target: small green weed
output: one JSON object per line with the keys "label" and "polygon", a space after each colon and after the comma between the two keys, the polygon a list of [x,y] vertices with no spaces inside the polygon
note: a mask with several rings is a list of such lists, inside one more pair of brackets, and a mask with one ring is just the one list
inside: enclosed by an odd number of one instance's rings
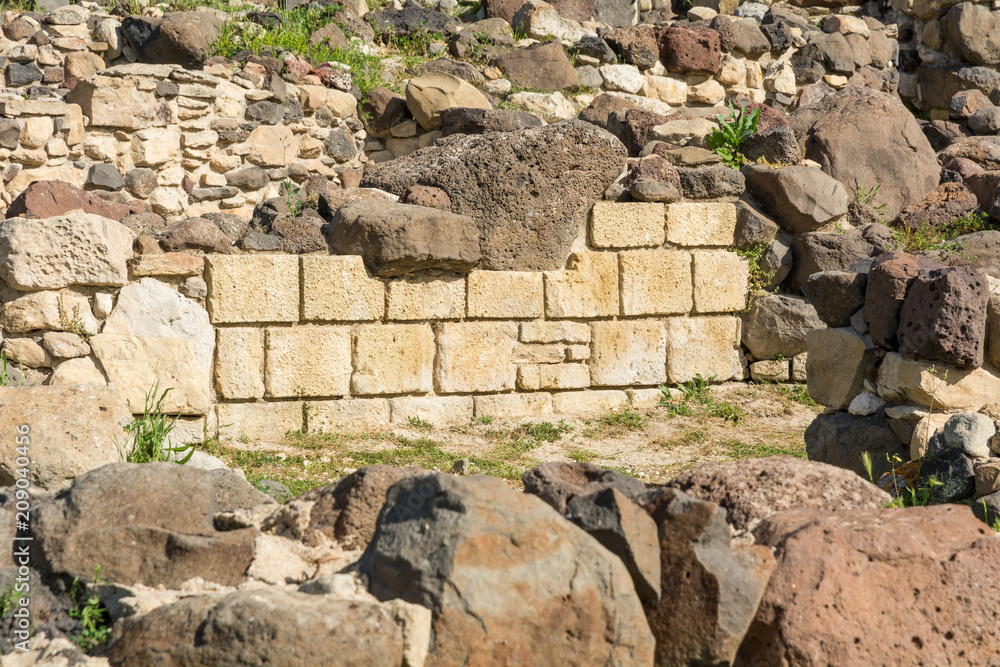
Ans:
{"label": "small green weed", "polygon": [[749,311],[756,295],[767,290],[774,277],[774,272],[768,272],[762,266],[763,259],[769,250],[769,244],[758,244],[748,249],[735,251],[737,255],[748,261],[748,277],[747,302],[743,312]]}
{"label": "small green weed", "polygon": [[[180,464],[188,463],[195,450],[193,445],[189,445],[172,447],[168,446],[168,438],[176,423],[177,417],[170,418],[163,413],[163,403],[170,388],[165,389],[157,399],[158,381],[146,395],[143,415],[135,419],[124,428],[130,440],[124,446],[118,445],[119,453],[123,461],[131,463],[139,463],[173,461]],[[183,455],[183,458],[177,458],[173,455]]]}
{"label": "small green weed", "polygon": [[493,423],[494,419],[492,416],[478,416],[473,419],[474,424],[478,424],[489,425]]}
{"label": "small green weed", "polygon": [[721,442],[720,446],[731,460],[739,460],[753,458],[766,458],[771,456],[788,455],[802,459],[806,459],[804,448],[798,449],[758,443],[751,444],[736,440]]}
{"label": "small green weed", "polygon": [[798,384],[791,385],[785,384],[777,384],[776,388],[779,394],[795,402],[808,406],[813,407],[817,405],[816,401],[810,396],[806,385]]}
{"label": "small green weed", "polygon": [[623,427],[629,430],[640,430],[645,428],[648,422],[648,418],[645,415],[627,408],[620,411],[610,413],[601,417],[601,423],[606,426],[613,427]]}
{"label": "small green weed", "polygon": [[408,418],[408,422],[411,427],[420,430],[428,431],[433,429],[433,425],[432,423],[417,416],[412,416]]}
{"label": "small green weed", "polygon": [[864,181],[864,175],[862,172],[862,176],[856,181],[855,195],[857,200],[861,203],[869,206],[881,214],[886,207],[886,203],[878,205],[874,205],[874,200],[879,193],[883,184],[879,182],[873,186],[866,187]]}
{"label": "small green weed", "polygon": [[927,252],[937,250],[942,250],[951,253],[961,252],[963,245],[953,240],[957,237],[983,230],[988,228],[986,215],[982,213],[972,213],[958,218],[950,223],[934,226],[927,224],[917,229],[903,226],[894,231],[893,240],[896,249],[912,252]]}
{"label": "small green weed", "polygon": [[0,593],[0,618],[2,618],[14,609],[16,597],[14,587],[15,586],[11,585],[4,588]]}
{"label": "small green weed", "polygon": [[572,431],[573,427],[564,420],[561,420],[557,426],[549,422],[540,422],[536,424],[529,422],[523,423],[518,430],[524,435],[538,442],[553,442],[557,440],[564,434]]}
{"label": "small green weed", "polygon": [[729,107],[730,115],[726,117],[719,115],[715,116],[719,124],[705,139],[708,147],[721,157],[723,162],[736,170],[746,163],[746,158],[740,153],[740,149],[745,140],[757,132],[760,110],[756,109],[748,113],[745,107],[741,107],[738,113],[730,102]]}
{"label": "small green weed", "polygon": [[[70,594],[74,606],[67,612],[70,618],[80,621],[82,628],[80,633],[72,638],[85,651],[105,645],[110,637],[109,619],[107,614],[107,610],[102,604],[100,596],[96,593],[88,594],[88,585],[81,583],[79,577],[75,577],[71,585]],[[92,585],[97,586],[105,585],[109,583],[101,577],[101,569],[100,565],[95,565]]]}

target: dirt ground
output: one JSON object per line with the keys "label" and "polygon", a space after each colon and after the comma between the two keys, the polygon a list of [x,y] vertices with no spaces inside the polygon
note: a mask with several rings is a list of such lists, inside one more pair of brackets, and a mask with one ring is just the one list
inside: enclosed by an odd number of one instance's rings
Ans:
{"label": "dirt ground", "polygon": [[332,482],[362,466],[371,464],[420,465],[431,470],[450,471],[457,461],[468,460],[471,473],[491,474],[505,479],[512,487],[518,487],[523,470],[544,461],[587,461],[653,482],[661,482],[700,463],[787,454],[805,458],[803,432],[821,408],[810,399],[803,386],[735,383],[710,387],[689,382],[683,396],[651,409],[627,409],[614,413],[515,420],[494,420],[479,418],[464,426],[437,428],[418,420],[382,431],[337,433],[318,435],[291,433],[282,442],[207,442],[202,448],[245,472],[252,484],[267,479],[283,483],[293,495]]}

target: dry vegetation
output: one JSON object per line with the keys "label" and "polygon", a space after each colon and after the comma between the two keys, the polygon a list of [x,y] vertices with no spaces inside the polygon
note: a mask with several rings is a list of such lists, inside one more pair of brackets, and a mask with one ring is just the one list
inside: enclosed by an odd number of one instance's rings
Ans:
{"label": "dry vegetation", "polygon": [[820,410],[801,386],[732,384],[713,387],[690,382],[676,398],[652,409],[627,409],[609,414],[567,418],[507,420],[479,418],[464,426],[438,429],[415,418],[408,426],[368,432],[346,431],[329,434],[290,433],[282,442],[208,442],[201,448],[223,459],[230,467],[242,469],[253,484],[265,479],[278,480],[296,495],[334,481],[360,467],[373,464],[419,465],[432,470],[449,471],[458,460],[468,459],[472,472],[499,476],[518,488],[523,470],[545,460],[588,461],[654,482],[661,482],[699,463],[786,454],[805,458],[803,431]]}

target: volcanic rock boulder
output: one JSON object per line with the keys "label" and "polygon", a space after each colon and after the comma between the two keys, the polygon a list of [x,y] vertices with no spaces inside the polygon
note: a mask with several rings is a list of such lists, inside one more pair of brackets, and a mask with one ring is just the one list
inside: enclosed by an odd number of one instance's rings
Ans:
{"label": "volcanic rock boulder", "polygon": [[439,187],[449,195],[454,213],[470,217],[478,228],[483,269],[535,271],[564,268],[573,243],[584,230],[590,208],[625,169],[625,147],[611,134],[585,122],[573,121],[501,134],[463,136],[376,166],[366,172],[362,184],[400,195],[413,184]]}
{"label": "volcanic rock boulder", "polygon": [[1000,558],[1000,541],[964,506],[938,506],[930,507],[874,509],[830,512],[803,509],[786,511],[765,520],[755,531],[758,544],[775,547],[776,567],[754,621],[739,651],[738,664],[785,664],[799,666],[901,664],[990,664],[1000,650],[1000,629],[995,622],[996,609],[1000,606],[1000,581],[994,569],[983,566]]}
{"label": "volcanic rock boulder", "polygon": [[652,519],[629,498],[614,488],[609,488],[593,495],[574,499],[569,504],[567,518],[582,528],[623,561],[632,578],[640,600],[657,600],[660,595],[660,557],[657,528]]}
{"label": "volcanic rock boulder", "polygon": [[333,253],[347,255],[361,255],[372,273],[382,277],[391,277],[426,269],[436,269],[466,273],[481,259],[475,224],[469,217],[431,208],[386,202],[364,201],[351,201],[340,207],[324,231]]}
{"label": "volcanic rock boulder", "polygon": [[900,354],[911,358],[938,361],[961,368],[977,368],[983,363],[989,285],[985,275],[980,271],[963,267],[949,267],[920,273],[914,278],[901,308],[898,332]]}
{"label": "volcanic rock boulder", "polygon": [[626,476],[617,471],[602,468],[594,464],[583,462],[562,462],[550,461],[525,471],[522,477],[526,493],[537,495],[561,514],[565,514],[569,503],[575,498],[589,496],[609,488],[614,488],[634,500],[640,497],[646,490],[645,484],[635,478]]}
{"label": "volcanic rock boulder", "polygon": [[108,657],[114,667],[140,664],[203,665],[223,664],[292,666],[297,665],[357,665],[361,667],[388,667],[402,664],[404,644],[402,630],[385,608],[371,602],[271,589],[264,589],[191,597],[157,608],[146,614],[129,617],[116,630]]}
{"label": "volcanic rock boulder", "polygon": [[160,64],[178,64],[190,69],[200,68],[209,55],[212,45],[220,36],[219,19],[210,12],[170,12],[159,18],[140,16],[128,16],[122,22],[122,32],[141,62]]}
{"label": "volcanic rock boulder", "polygon": [[659,531],[662,587],[660,600],[645,602],[647,618],[656,641],[656,665],[730,664],[755,614],[775,562],[768,549],[758,546],[732,546],[725,510],[714,503],[693,498],[675,489],[663,489],[652,493],[645,501],[645,508],[656,523]]}
{"label": "volcanic rock boulder", "polygon": [[775,222],[791,234],[799,234],[811,231],[847,213],[850,197],[844,185],[822,172],[811,167],[797,166],[775,168],[759,165],[748,165],[741,170],[746,179],[746,187],[760,204],[764,212],[772,216]]}
{"label": "volcanic rock boulder", "polygon": [[898,454],[903,461],[909,459],[909,446],[898,438],[885,418],[875,415],[860,417],[843,412],[818,415],[807,429],[804,436],[809,460],[828,464],[849,470],[862,477],[868,478],[860,457],[865,452],[871,454],[873,462],[873,475],[876,479],[891,468],[886,458]]}
{"label": "volcanic rock boulder", "polygon": [[905,108],[898,97],[864,87],[849,86],[809,107],[799,109],[791,118],[791,126],[805,149],[805,157],[819,163],[825,172],[833,176],[852,192],[859,186],[870,188],[882,184],[874,200],[878,205],[885,204],[884,214],[891,217],[897,215],[902,208],[921,201],[938,185],[940,170],[936,155],[910,111]]}
{"label": "volcanic rock boulder", "polygon": [[112,583],[158,585],[176,589],[185,581],[194,577],[232,587],[241,582],[254,556],[254,539],[259,533],[254,527],[219,533],[211,524],[215,510],[212,478],[206,471],[167,463],[126,464],[118,463],[104,466],[76,479],[71,487],[32,509],[30,525],[35,547],[32,553],[35,566],[48,576],[90,577],[96,564],[102,566],[102,576]]}
{"label": "volcanic rock boulder", "polygon": [[865,317],[869,326],[869,332],[875,344],[890,349],[895,349],[900,314],[907,291],[920,270],[931,270],[940,268],[939,264],[926,258],[899,251],[893,251],[878,255],[869,270],[865,301]]}
{"label": "volcanic rock boulder", "polygon": [[806,337],[811,330],[825,328],[823,321],[819,318],[815,307],[802,297],[780,294],[762,293],[754,296],[748,311],[743,314],[742,343],[749,349],[756,359],[772,359],[779,354],[788,359],[807,350]]}
{"label": "volcanic rock boulder", "polygon": [[704,464],[676,476],[667,484],[693,497],[717,503],[726,510],[728,522],[737,530],[752,530],[763,520],[781,511],[794,508],[831,509],[831,504],[835,501],[837,510],[856,509],[876,509],[891,500],[887,493],[852,472],[814,461],[806,461],[788,456],[773,456],[762,459],[747,459],[733,462]]}
{"label": "volcanic rock boulder", "polygon": [[398,598],[433,610],[433,642],[428,665],[494,664],[497,656],[516,656],[521,665],[575,664],[652,665],[654,646],[649,627],[625,566],[593,538],[563,518],[535,496],[510,491],[496,478],[477,476],[458,478],[441,474],[407,478],[391,486],[373,538],[358,565],[369,579],[371,592],[381,600]]}

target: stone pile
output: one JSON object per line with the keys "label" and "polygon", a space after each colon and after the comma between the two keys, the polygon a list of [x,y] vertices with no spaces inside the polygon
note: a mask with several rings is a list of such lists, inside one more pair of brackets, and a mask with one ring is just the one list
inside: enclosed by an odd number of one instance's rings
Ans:
{"label": "stone pile", "polygon": [[996,396],[1000,389],[998,295],[1000,283],[974,267],[946,267],[926,257],[896,251],[878,255],[868,268],[847,272],[818,272],[808,281],[826,296],[820,315],[830,327],[808,333],[808,385],[811,396],[827,407],[805,433],[809,457],[867,474],[860,456],[867,451],[873,458],[874,474],[888,473],[882,485],[899,496],[907,489],[931,488],[934,502],[968,501],[985,502],[990,517],[997,517],[996,472],[1000,459],[1000,439],[995,438]]}
{"label": "stone pile", "polygon": [[[984,535],[967,507],[885,509],[889,495],[856,476],[823,464],[781,457],[698,467],[660,488],[590,464],[548,462],[524,473],[525,493],[514,492],[497,478],[434,473],[418,468],[367,467],[279,506],[227,468],[209,471],[167,463],[88,465],[75,479],[32,491],[31,525],[17,535],[33,538],[31,612],[36,623],[26,651],[15,651],[12,633],[0,642],[5,664],[28,665],[54,659],[109,666],[168,661],[179,664],[216,664],[238,654],[246,664],[335,664],[416,666],[491,662],[499,652],[515,652],[524,664],[555,664],[570,656],[580,664],[652,665],[773,659],[776,634],[782,660],[807,654],[816,665],[843,658],[879,664],[905,647],[910,659],[942,664],[960,655],[995,653],[1000,638],[988,623],[997,587],[982,585],[982,563],[996,559],[1000,540]],[[67,580],[91,581],[96,563],[103,577],[88,590],[106,605],[110,640],[97,657],[88,657],[68,639],[81,631],[80,621],[68,616]],[[926,587],[948,586],[949,596],[907,595],[906,618],[879,624],[881,605],[865,606],[869,595],[887,596],[898,577],[926,570]],[[47,388],[36,396],[40,413],[65,412],[61,390]],[[851,590],[859,585],[855,567],[865,568],[864,586],[838,605],[824,604],[824,587]],[[14,527],[15,489],[0,487],[0,525]],[[903,557],[886,558],[880,538],[898,534]],[[9,553],[0,556],[0,582],[12,581],[18,570]],[[851,641],[854,625],[879,628],[879,640]],[[949,634],[949,642],[910,642],[910,636],[934,631]],[[83,419],[99,411],[93,405],[79,407]],[[966,631],[970,622],[985,629],[975,636]],[[831,512],[832,496],[846,501]],[[93,428],[112,434],[119,425]]]}

